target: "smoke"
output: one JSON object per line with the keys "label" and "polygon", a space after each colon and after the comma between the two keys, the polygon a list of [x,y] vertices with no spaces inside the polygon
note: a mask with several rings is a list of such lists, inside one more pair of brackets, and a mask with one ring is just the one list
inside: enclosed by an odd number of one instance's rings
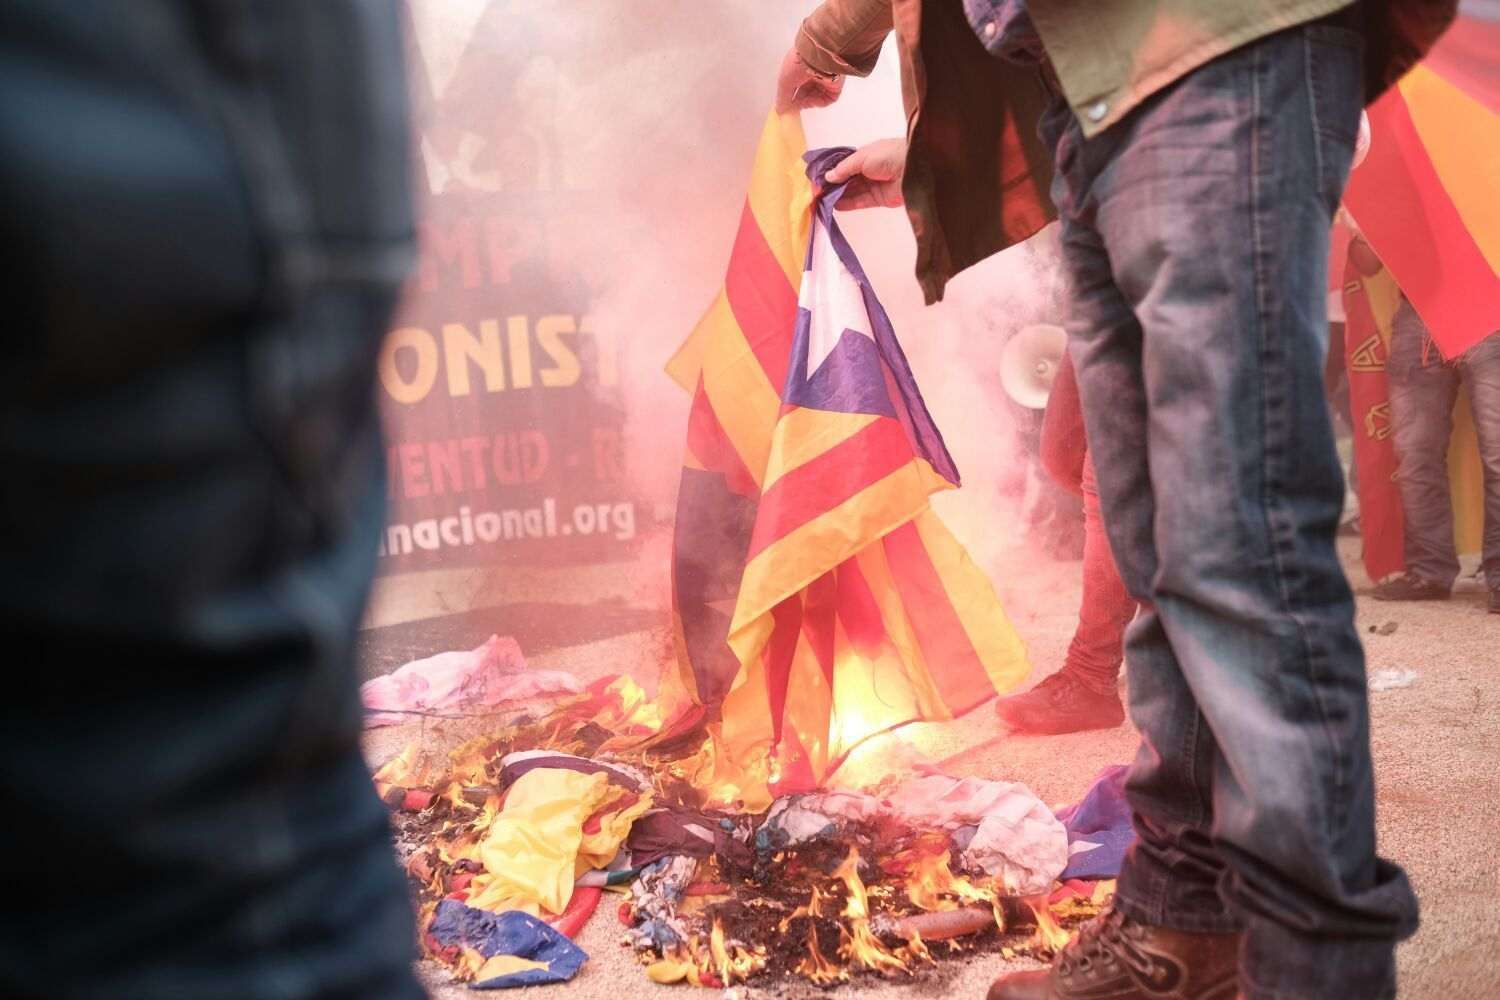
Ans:
{"label": "smoke", "polygon": [[[628,599],[653,608],[668,605],[670,532],[689,400],[662,369],[720,288],[761,126],[772,101],[777,68],[812,0],[735,0],[711,4],[682,0],[606,4],[549,0],[412,0],[414,27],[431,91],[464,94],[463,105],[500,118],[516,134],[546,134],[552,154],[545,170],[572,207],[554,235],[556,263],[587,277],[593,329],[616,345],[625,422],[625,464],[634,494],[647,500],[641,520],[665,526],[646,538],[628,577]],[[965,489],[937,501],[944,517],[985,567],[995,569],[1021,532],[1004,484],[1016,482],[1018,465],[1010,412],[1000,398],[996,362],[1005,337],[1029,321],[1057,321],[1058,296],[1046,240],[1007,252],[954,282],[947,303],[926,309],[913,276],[914,243],[904,212],[887,210],[844,214],[840,220],[893,320],[925,397],[965,477]],[[810,145],[852,145],[905,132],[896,54],[890,42],[872,78],[849,81],[837,105],[803,115]],[[490,47],[507,73],[465,77],[459,56],[475,46]],[[440,134],[451,123],[427,121],[426,127]]]}

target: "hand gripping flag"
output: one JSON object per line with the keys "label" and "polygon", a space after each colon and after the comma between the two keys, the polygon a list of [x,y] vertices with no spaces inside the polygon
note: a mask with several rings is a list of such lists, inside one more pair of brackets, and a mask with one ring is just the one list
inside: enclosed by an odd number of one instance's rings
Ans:
{"label": "hand gripping flag", "polygon": [[1344,201],[1355,221],[1429,328],[1442,356],[1451,360],[1500,327],[1500,133],[1500,22],[1460,15],[1426,58],[1368,108],[1372,138],[1367,158],[1351,174]]}
{"label": "hand gripping flag", "polygon": [[821,784],[861,740],[907,722],[955,718],[1017,684],[1028,672],[1023,649],[986,577],[928,507],[931,494],[959,486],[958,473],[919,393],[891,325],[833,214],[843,186],[825,186],[820,179],[849,149],[805,152],[800,121],[772,114],[764,129],[723,290],[667,369],[693,395],[674,540],[674,596],[678,667],[665,676],[660,700],[668,722],[663,736],[705,723],[713,737],[715,780],[723,791],[750,803]]}
{"label": "hand gripping flag", "polygon": [[[1372,580],[1378,581],[1405,568],[1403,550],[1403,511],[1395,478],[1397,465],[1393,442],[1386,368],[1394,316],[1401,297],[1389,268],[1364,278],[1351,263],[1342,265],[1346,319],[1345,348],[1348,374],[1365,568]],[[1465,387],[1454,409],[1449,447],[1450,495],[1454,506],[1457,549],[1461,554],[1480,550],[1483,516],[1482,471],[1479,460],[1476,433]]]}

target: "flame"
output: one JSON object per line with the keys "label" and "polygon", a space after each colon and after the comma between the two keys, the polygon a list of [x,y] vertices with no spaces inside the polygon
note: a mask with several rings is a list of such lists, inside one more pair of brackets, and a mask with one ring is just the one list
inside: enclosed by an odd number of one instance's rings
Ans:
{"label": "flame", "polygon": [[818,945],[815,926],[809,926],[808,935],[808,955],[794,968],[794,972],[821,986],[831,985],[836,982],[847,982],[849,975],[848,971],[832,962],[822,955]]}
{"label": "flame", "polygon": [[840,955],[855,966],[888,975],[911,971],[905,961],[885,946],[870,929],[868,895],[864,884],[858,873],[859,852],[853,847],[844,862],[833,873],[834,877],[843,881],[849,892],[843,915],[848,921],[848,927],[841,927]]}
{"label": "flame", "polygon": [[709,958],[711,963],[707,970],[716,975],[721,985],[728,987],[736,981],[745,981],[765,966],[765,959],[739,946],[727,944],[721,920],[716,917],[713,922],[709,943]]}
{"label": "flame", "polygon": [[905,947],[897,949],[896,954],[909,964],[924,961],[930,964],[936,964],[936,960],[933,956],[918,932],[912,931]]}
{"label": "flame", "polygon": [[778,929],[780,933],[786,933],[792,921],[803,916],[814,918],[822,916],[822,905],[825,898],[816,886],[813,886],[809,902],[805,905],[797,908],[780,922]]}
{"label": "flame", "polygon": [[843,916],[853,919],[868,919],[868,898],[865,886],[858,873],[859,853],[857,848],[852,847],[845,860],[832,874],[834,878],[842,880],[849,892]]}
{"label": "flame", "polygon": [[998,921],[1003,929],[1003,918],[999,916],[998,897],[994,891],[976,885],[964,877],[955,875],[950,868],[950,853],[946,849],[938,854],[919,852],[907,876],[906,888],[909,900],[919,908],[929,911],[948,911],[965,904],[982,903],[995,907]]}
{"label": "flame", "polygon": [[840,955],[855,966],[888,975],[903,972],[910,973],[911,969],[899,956],[885,947],[869,928],[868,920],[851,920],[847,928],[841,927]]}
{"label": "flame", "polygon": [[1037,923],[1037,929],[1031,943],[1037,950],[1056,954],[1071,941],[1071,935],[1058,924],[1051,911],[1045,896],[1026,897],[1025,901],[1035,915]]}
{"label": "flame", "polygon": [[486,735],[468,741],[450,751],[448,755],[450,764],[448,775],[451,781],[461,789],[464,785],[489,784],[488,769],[493,754],[496,748],[494,737]]}

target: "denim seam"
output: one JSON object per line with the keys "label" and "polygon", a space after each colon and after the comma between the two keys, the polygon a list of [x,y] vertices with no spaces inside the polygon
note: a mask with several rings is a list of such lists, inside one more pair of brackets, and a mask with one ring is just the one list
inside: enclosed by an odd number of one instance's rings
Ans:
{"label": "denim seam", "polygon": [[[1307,680],[1311,686],[1326,744],[1329,748],[1333,775],[1333,824],[1322,832],[1331,839],[1337,839],[1337,831],[1342,829],[1347,769],[1329,721],[1329,713],[1316,681],[1315,653],[1309,642],[1308,632],[1293,603],[1287,585],[1287,569],[1280,546],[1283,535],[1271,484],[1279,480],[1277,466],[1268,446],[1273,418],[1270,395],[1266,390],[1269,373],[1267,364],[1273,353],[1267,319],[1270,314],[1266,273],[1266,248],[1262,226],[1261,167],[1265,160],[1263,145],[1266,139],[1265,105],[1263,87],[1267,65],[1261,47],[1253,50],[1251,76],[1251,117],[1252,125],[1249,200],[1256,299],[1256,325],[1262,362],[1261,397],[1261,499],[1268,552],[1275,572],[1276,586],[1283,609],[1294,624]],[[1322,156],[1314,113],[1309,122],[1320,175]],[[1306,80],[1310,95],[1315,85],[1310,72]],[[1304,53],[1310,57],[1311,46],[1303,36]]]}
{"label": "denim seam", "polygon": [[1321,139],[1321,124],[1317,109],[1319,97],[1317,77],[1313,63],[1313,48],[1310,35],[1304,31],[1300,39],[1303,50],[1309,109],[1309,118],[1313,134],[1312,146],[1319,194],[1327,190],[1323,149]]}
{"label": "denim seam", "polygon": [[[1297,623],[1299,635],[1323,726],[1331,747],[1335,790],[1331,828],[1327,834],[1336,841],[1345,825],[1347,804],[1347,771],[1336,735],[1329,724],[1330,713],[1320,693],[1321,687],[1317,682],[1319,653],[1309,642],[1308,632],[1294,613],[1293,621]],[[1323,199],[1329,190],[1324,151],[1324,132],[1319,110],[1322,96],[1314,63],[1314,41],[1311,31],[1304,31],[1299,40],[1303,48],[1309,108],[1309,124],[1316,171],[1318,196]]]}

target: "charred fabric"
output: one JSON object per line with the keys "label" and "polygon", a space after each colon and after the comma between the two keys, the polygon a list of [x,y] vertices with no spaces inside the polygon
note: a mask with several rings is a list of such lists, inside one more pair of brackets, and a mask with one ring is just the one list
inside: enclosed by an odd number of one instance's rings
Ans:
{"label": "charred fabric", "polygon": [[619,921],[622,946],[633,948],[650,980],[711,987],[799,978],[827,989],[869,977],[912,978],[948,959],[981,951],[1044,958],[1068,939],[1068,929],[1098,912],[1114,887],[1110,879],[1070,880],[1063,871],[1080,848],[1055,815],[1020,784],[931,774],[883,780],[870,788],[784,795],[757,815],[715,798],[713,742],[705,737],[650,747],[642,692],[626,678],[598,683],[540,718],[523,717],[441,755],[413,745],[376,772],[376,787],[395,811],[397,847],[413,887],[424,951],[459,979],[480,986],[522,985],[570,979],[588,957],[571,941],[592,915]]}

